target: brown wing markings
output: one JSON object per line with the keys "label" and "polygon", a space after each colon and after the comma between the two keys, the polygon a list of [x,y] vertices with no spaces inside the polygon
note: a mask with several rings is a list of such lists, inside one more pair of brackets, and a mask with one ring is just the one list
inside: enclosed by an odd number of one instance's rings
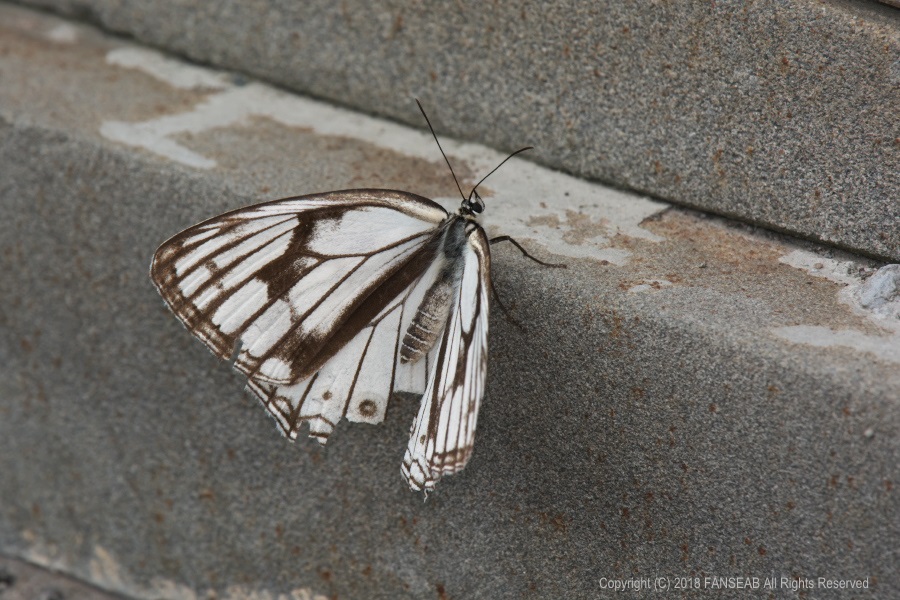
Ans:
{"label": "brown wing markings", "polygon": [[342,409],[341,420],[346,418],[348,408],[351,400],[361,371],[367,355],[369,348],[377,327],[373,326],[367,340],[357,364],[356,370],[354,374],[352,382]]}
{"label": "brown wing markings", "polygon": [[[236,238],[223,246],[212,251],[208,257],[198,261],[187,269],[180,276],[176,275],[174,265],[179,259],[184,258],[212,238],[206,238],[181,246],[176,250],[166,253],[160,262],[164,262],[171,272],[172,279],[177,278],[183,280],[216,255],[224,253],[253,237],[260,235],[292,219],[294,215],[286,215],[279,221]],[[188,229],[178,234],[165,243],[162,247],[167,247],[174,242],[178,242],[184,238],[193,237],[201,226],[199,225]],[[225,235],[243,225],[241,221],[236,220],[221,228],[213,237],[213,238]],[[153,261],[156,267],[157,261]]]}
{"label": "brown wing markings", "polygon": [[[196,235],[197,231],[219,219],[218,217],[181,232],[168,241],[157,251],[157,255],[167,254],[162,260],[154,260],[151,274],[161,294],[177,317],[220,358],[229,358],[235,343],[240,335],[227,335],[222,333],[217,326],[212,324],[211,318],[215,311],[227,298],[226,293],[203,310],[196,308],[190,300],[197,295],[183,296],[177,282],[183,280],[196,269],[208,262],[210,258],[203,259],[190,268],[180,277],[175,273],[174,263],[211,238],[206,238],[193,245],[182,246],[178,251],[168,251],[169,246],[191,236]],[[225,252],[252,237],[290,220],[295,215],[287,215],[285,219],[233,241],[214,251],[213,255]],[[232,223],[222,228],[215,237],[240,226],[241,221],[232,218]],[[208,290],[208,285],[214,285],[224,270],[217,273],[212,273],[209,281],[200,288]],[[228,270],[241,263],[249,255],[243,255],[229,265]],[[274,243],[278,238],[269,242]]]}
{"label": "brown wing markings", "polygon": [[[316,419],[320,419],[334,429],[335,423],[320,414],[309,416],[300,416],[303,407],[318,376],[317,372],[308,382],[303,394],[294,408],[287,414],[279,409],[275,401],[280,399],[290,406],[289,398],[276,395],[278,387],[267,383],[263,383],[252,379],[248,381],[248,387],[259,399],[267,411],[271,413],[283,434],[291,440],[295,440],[299,431],[301,424]],[[282,418],[287,425],[282,423]],[[321,436],[310,434],[317,437]]]}
{"label": "brown wing markings", "polygon": [[[229,345],[233,347],[234,341],[266,311],[278,300],[284,300],[295,284],[314,269],[322,265],[325,261],[306,266],[302,269],[298,267],[299,261],[287,259],[293,255],[303,255],[303,251],[289,248],[280,258],[266,266],[266,272],[262,270],[258,271],[255,276],[266,283],[268,290],[268,299],[264,304],[245,320],[245,324],[240,330],[237,336],[232,337]],[[297,321],[289,334],[304,321],[306,317],[325,301],[329,295],[364,264],[366,260],[377,253],[367,255],[361,254],[352,256],[367,257],[348,272],[323,295],[318,302],[310,306],[307,311],[297,316]],[[242,371],[251,377],[255,376],[258,368],[265,359],[269,357],[280,348],[280,344],[275,344],[265,356],[260,358],[256,368],[251,371]],[[424,237],[425,233],[408,238],[380,249],[378,253],[390,250],[417,237]],[[289,274],[284,276],[268,277],[265,272]],[[215,310],[210,310],[209,314],[215,314]],[[336,256],[331,258],[343,258],[343,256]],[[222,298],[219,304],[227,298]]]}
{"label": "brown wing markings", "polygon": [[[163,244],[157,252],[151,268],[151,277],[155,283],[158,290],[173,312],[191,330],[208,320],[203,311],[195,308],[190,302],[191,297],[187,297],[182,294],[178,282],[183,280],[198,268],[205,265],[209,259],[200,260],[197,264],[191,267],[180,278],[176,273],[174,263],[188,254],[210,238],[198,241],[195,245],[172,249],[171,245],[186,237],[190,237],[200,226],[199,225],[178,234]],[[222,340],[209,341],[217,345],[215,353],[223,358],[227,358],[231,350],[219,347]],[[292,217],[289,217],[281,221],[252,234],[248,238],[283,223]],[[210,280],[200,288],[205,288],[207,284],[214,282],[217,278],[212,272]],[[242,243],[247,238],[241,238],[232,244]],[[226,345],[233,348],[233,340]],[[227,229],[234,229],[235,225]],[[221,252],[220,248],[214,252]]]}
{"label": "brown wing markings", "polygon": [[[307,398],[315,382],[318,377],[318,373],[317,373],[311,377],[302,397],[298,402],[296,406],[292,411],[291,416],[291,426],[294,438],[296,435],[299,430],[300,424],[305,420],[300,415]],[[323,418],[323,420],[328,420]]]}
{"label": "brown wing markings", "polygon": [[[239,209],[196,225],[174,236],[160,247],[152,264],[151,275],[161,294],[177,317],[220,358],[228,358],[240,334],[277,300],[287,293],[296,282],[320,264],[300,265],[297,257],[307,256],[325,260],[359,256],[370,256],[374,253],[324,255],[309,250],[308,243],[317,220],[324,218],[340,219],[347,211],[369,206],[398,208],[387,202],[357,203],[351,207],[338,205],[311,209],[307,211],[284,213],[284,218],[234,239],[199,260],[180,276],[176,274],[174,264],[211,239],[230,233],[247,221],[237,216],[249,209]],[[296,217],[300,222],[290,231],[291,239],[286,250],[278,257],[234,286],[236,290],[256,276],[267,285],[269,301],[245,322],[244,326],[234,335],[223,334],[211,321],[211,317],[228,298],[228,294],[222,294],[202,310],[195,307],[192,301],[211,287],[220,283],[221,278],[240,266],[246,259],[265,247],[277,242],[280,236],[235,258],[229,265],[211,271],[210,278],[189,296],[183,295],[178,284],[198,269],[209,264],[216,256],[234,249],[238,245]],[[386,251],[431,233],[426,231],[402,239],[381,248],[376,252]],[[203,229],[209,229],[212,224],[218,226],[218,231],[212,236],[188,243],[183,243],[187,238],[196,237]],[[261,214],[256,219],[277,217],[277,214]]]}
{"label": "brown wing markings", "polygon": [[[243,325],[233,334],[224,334],[219,327],[212,323],[212,317],[220,306],[230,297],[226,293],[211,303],[207,309],[201,311],[179,296],[182,301],[181,305],[172,307],[173,311],[180,317],[184,316],[183,321],[196,335],[208,343],[215,354],[223,358],[229,358],[236,342],[247,328],[280,298],[284,296],[296,282],[288,280],[282,280],[275,284],[271,283],[267,285],[268,300],[258,309],[245,320]],[[309,265],[304,271],[298,271],[299,277],[304,276],[322,263]],[[241,284],[246,284],[249,278]]]}
{"label": "brown wing markings", "polygon": [[390,404],[390,399],[392,399],[395,391],[395,383],[397,372],[397,363],[398,361],[400,333],[402,329],[403,319],[406,308],[406,302],[417,284],[419,280],[410,286],[410,289],[404,299],[400,304],[400,313],[396,333],[394,348],[394,356],[392,361],[391,376],[388,397],[388,401],[385,408],[385,419],[387,416],[387,411]]}
{"label": "brown wing markings", "polygon": [[[295,316],[290,327],[284,335],[263,354],[251,357],[255,362],[255,366],[249,367],[239,362],[235,364],[235,368],[242,372],[250,378],[268,379],[258,374],[259,369],[267,359],[294,346],[301,349],[305,346],[313,345],[315,341],[310,335],[302,339],[295,334],[307,317],[327,299],[334,291],[360,268],[371,257],[369,255],[344,274],[315,303],[311,304],[305,312]],[[280,280],[279,285],[287,283],[290,287],[284,290],[282,294],[274,297],[270,294],[270,300],[251,317],[245,322],[250,325],[261,316],[263,312],[275,302],[280,299],[296,284],[296,280]],[[292,376],[293,382],[304,378],[301,376]],[[319,369],[315,369],[306,375],[310,375]],[[292,368],[296,366],[292,361]]]}
{"label": "brown wing markings", "polygon": [[[441,392],[444,388],[444,375],[439,369],[435,376],[439,379],[432,387],[431,410],[429,416],[429,422],[427,428],[427,443],[433,444],[436,438],[438,425],[442,403],[441,400]],[[445,325],[440,348],[436,361],[436,368],[439,368],[444,362],[449,349],[449,340],[451,333],[451,329],[449,323]],[[450,321],[454,317],[451,311]]]}
{"label": "brown wing markings", "polygon": [[[466,369],[470,363],[467,359],[475,332],[474,326],[467,333],[460,319],[460,350],[452,380],[448,385],[442,386],[444,393],[433,397],[435,409],[431,412],[428,431],[429,439],[436,440],[438,423],[445,403],[454,397],[456,388],[465,387],[466,377]],[[471,452],[472,446],[459,447],[460,434],[468,429],[468,419],[462,420],[462,414],[468,412],[468,402],[460,401],[460,412],[459,429],[457,433],[457,441],[452,450],[439,453],[434,452],[428,462],[429,469],[442,471],[449,458],[453,458],[453,464],[459,463],[461,453],[466,459]],[[481,297],[479,293],[476,297],[476,309],[473,313],[473,318],[470,325],[474,325],[480,312]],[[458,299],[456,310],[462,311],[461,303]],[[445,442],[445,447],[451,446],[448,438]],[[476,289],[480,289],[481,285],[480,281]]]}
{"label": "brown wing markings", "polygon": [[[348,212],[370,207],[375,208],[396,208],[387,203],[362,203],[349,206],[338,205],[315,208],[300,212],[282,213],[283,219],[234,239],[225,245],[212,251],[215,254],[222,254],[253,237],[257,236],[294,218],[298,219],[298,224],[293,231],[299,231],[303,234],[289,246],[284,255],[305,255],[320,259],[341,258],[365,255],[369,253],[324,254],[297,247],[302,243],[306,243],[317,222],[324,219],[340,219]],[[279,216],[278,214],[262,214],[251,219],[239,219],[236,214],[227,213],[187,229],[172,237],[160,247],[154,266],[171,265],[214,237],[226,235],[246,223]],[[222,224],[214,236],[203,238],[192,243],[179,245],[182,240],[196,236],[198,232],[216,223]],[[185,271],[179,278],[183,279],[205,264],[205,261],[200,260]],[[421,234],[408,237],[388,246],[382,247],[379,252],[407,242]],[[238,209],[235,213],[243,212],[248,209]],[[289,199],[275,201],[282,202]],[[241,259],[248,255],[241,255]]]}
{"label": "brown wing markings", "polygon": [[[253,275],[266,283],[268,292],[268,300],[244,320],[244,324],[232,337],[224,334],[209,320],[218,306],[228,298],[225,294],[204,312],[196,311],[203,319],[204,331],[215,340],[219,355],[225,358],[226,348],[233,348],[235,342],[243,333],[253,323],[278,300],[285,300],[292,287],[301,279],[326,261],[299,267],[299,262],[290,255],[303,254],[298,250],[289,248],[283,255]],[[296,316],[296,321],[288,333],[281,339],[286,339],[302,324],[306,317],[325,301],[343,282],[364,265],[366,261],[377,253],[366,255],[361,254],[353,256],[365,256],[364,260],[342,276],[317,302],[313,304],[303,313]],[[258,369],[266,359],[285,347],[280,341],[261,357],[253,357],[257,365],[252,368],[245,368],[242,363],[237,363],[235,368],[251,377],[258,377]],[[386,251],[413,240],[417,237],[424,237],[428,231],[381,248],[378,253]],[[265,272],[289,273],[290,276],[267,277]]]}
{"label": "brown wing markings", "polygon": [[[444,215],[439,219],[433,221],[435,225],[448,216],[447,211],[432,200],[406,191],[362,188],[283,198],[238,208],[206,220],[178,233],[162,244],[159,250],[166,249],[165,256],[157,256],[168,260],[170,254],[176,250],[172,244],[189,237],[195,236],[199,231],[208,231],[211,227],[225,225],[230,230],[246,222],[282,215],[289,219],[294,217],[301,219],[301,215],[322,210],[350,210],[367,207],[390,208],[408,216],[429,222],[424,213],[415,211],[411,206],[398,205],[397,200],[409,201],[426,209],[438,211]],[[304,210],[293,209],[269,213],[260,210],[283,204],[292,204],[304,201],[313,202],[325,201],[333,204],[329,206],[320,206]],[[191,248],[192,250],[215,235],[196,241]],[[224,232],[220,231],[216,235],[220,235]]]}
{"label": "brown wing markings", "polygon": [[[334,321],[338,325],[328,330],[323,338],[313,339],[311,335],[302,340],[295,334],[302,320],[293,323],[287,334],[281,339],[291,339],[292,345],[276,344],[258,360],[257,367],[249,375],[254,377],[259,366],[277,352],[290,352],[280,357],[292,366],[292,380],[299,380],[317,371],[345,345],[364,329],[381,313],[383,309],[414,281],[421,277],[433,260],[438,248],[434,241],[439,238],[444,229],[440,228],[427,232],[433,236],[406,259],[395,266],[355,299]],[[352,273],[348,273],[337,285],[341,283]],[[326,299],[326,294],[316,306]]]}
{"label": "brown wing markings", "polygon": [[[246,260],[259,253],[264,251],[281,240],[285,236],[294,237],[294,230],[287,231],[266,243],[239,256],[227,266],[215,268],[216,270],[210,270],[212,275],[208,281],[200,286],[196,291],[189,296],[182,296],[186,300],[193,301],[212,286],[216,286],[224,277],[233,272],[239,267],[244,264]],[[237,289],[259,273],[261,269],[251,273],[237,284],[233,287]],[[214,313],[215,309],[204,309],[205,312]],[[268,263],[281,260],[281,256]],[[215,259],[214,258],[205,261],[208,263]],[[207,263],[207,268],[210,268]]]}
{"label": "brown wing markings", "polygon": [[356,257],[369,257],[392,249],[429,234],[431,230],[411,235],[369,252],[327,255],[311,251],[309,245],[313,238],[313,234],[318,221],[325,219],[332,219],[339,220],[344,215],[352,210],[358,210],[358,205],[352,208],[342,207],[332,207],[313,209],[306,211],[315,217],[301,218],[294,230],[294,236],[290,244],[281,257],[260,270],[259,275],[260,279],[268,283],[283,279],[297,279],[291,271],[290,266],[294,257],[306,255],[326,261],[332,259]]}
{"label": "brown wing markings", "polygon": [[[397,324],[395,340],[389,391],[387,396],[389,400],[393,397],[395,389],[395,382],[398,362],[401,344],[401,338],[403,327],[403,319],[407,306],[407,302],[415,289],[421,281],[424,276],[424,271],[415,281],[408,286],[407,291],[404,297],[398,304],[400,311],[399,319]],[[387,312],[379,319],[373,322],[374,328],[397,308],[395,308]],[[425,368],[427,373],[427,361],[428,357],[426,353],[425,358]],[[390,402],[388,401],[385,411],[385,419]]]}
{"label": "brown wing markings", "polygon": [[277,389],[249,379],[246,389],[250,390],[254,394],[270,415],[275,421],[283,435],[293,440],[296,435],[293,431],[291,424],[290,413],[280,409],[276,401],[280,399],[286,404],[290,404],[288,398],[277,396]]}
{"label": "brown wing markings", "polygon": [[[238,208],[206,220],[178,233],[162,244],[155,255],[151,270],[151,275],[155,281],[160,282],[164,279],[158,274],[163,264],[173,262],[183,251],[195,249],[210,239],[227,233],[247,222],[271,217],[284,216],[283,220],[269,226],[273,227],[292,218],[297,218],[302,222],[308,222],[316,219],[304,219],[301,215],[322,211],[327,212],[333,211],[337,212],[368,207],[390,208],[403,214],[429,222],[429,218],[424,213],[424,209],[439,211],[443,215],[442,219],[432,221],[435,225],[448,216],[447,211],[432,200],[412,193],[396,190],[384,190],[363,188],[284,198]],[[283,204],[299,203],[304,201],[315,202],[319,201],[332,202],[333,206],[321,206],[304,210],[290,210],[268,213],[260,210]],[[214,227],[222,228],[214,234],[186,245],[182,243],[186,238],[195,237],[200,231],[208,231]],[[422,208],[422,212],[414,210],[415,206],[398,204],[397,200],[404,200]],[[236,243],[259,232],[253,232]]]}
{"label": "brown wing markings", "polygon": [[[299,417],[320,373],[318,370],[306,383],[303,395],[289,415],[280,410],[276,402],[277,398],[278,385],[251,378],[247,387],[257,395],[267,410],[272,414],[283,433],[292,440],[296,438],[301,422],[321,419],[333,428],[336,424],[320,414]],[[395,299],[397,304],[384,310],[382,314],[371,321],[368,326],[372,328],[357,367],[352,385],[347,395],[347,400],[344,404],[342,418],[346,418],[350,400],[356,388],[356,383],[369,350],[370,345],[378,326],[396,311],[400,311],[398,323],[394,332],[394,350],[389,390],[387,395],[389,399],[394,395],[397,362],[404,315],[407,309],[407,302],[424,276],[424,272],[409,285],[402,297]],[[320,438],[328,436],[312,434],[312,436]],[[290,404],[287,397],[281,397],[286,403]],[[428,357],[426,354],[426,372]]]}
{"label": "brown wing markings", "polygon": [[[347,206],[355,208],[368,206],[389,208],[427,222],[428,220],[423,214],[415,212],[410,206],[398,205],[397,200],[410,201],[430,210],[441,211],[444,219],[448,214],[444,208],[432,200],[410,192],[388,189],[358,188],[282,198],[237,208],[197,224],[194,228],[200,228],[217,221],[232,220],[246,221],[246,212],[273,207],[278,205],[306,201],[323,201],[331,203],[336,207]],[[273,216],[279,214],[288,214],[292,216],[315,209],[328,207],[318,207],[302,211],[294,210],[272,213],[261,213],[260,217]],[[441,219],[437,219],[433,221],[436,225]]]}
{"label": "brown wing markings", "polygon": [[[184,242],[185,238],[195,237],[206,222],[204,222],[180,232],[163,243],[156,251],[151,266],[151,276],[154,281],[160,282],[167,279],[176,277],[174,266],[175,262],[211,239],[231,231],[237,227],[237,223],[222,228],[213,235],[204,237],[193,242]],[[170,269],[172,273],[161,273],[162,269]],[[291,216],[285,216],[285,220],[289,220]]]}
{"label": "brown wing markings", "polygon": [[[485,283],[490,278],[490,246],[485,243],[483,230],[479,227],[474,227],[468,232],[468,236],[478,231],[482,239],[478,244],[472,245],[487,254],[483,255],[476,251],[481,275],[478,279],[475,292],[476,304],[467,330],[461,325],[462,337],[466,344],[466,356],[471,352],[474,344],[478,342],[479,325],[486,323],[488,306],[481,306],[485,295]],[[466,418],[472,411],[471,402],[460,402],[460,424],[455,448],[439,455],[441,472],[453,473],[466,464],[472,453],[474,446],[473,442],[462,445],[466,439],[470,439],[470,419]],[[478,378],[473,376],[467,380],[478,389],[464,391],[464,398],[475,398],[477,403],[483,394],[483,385],[478,387]],[[467,371],[471,361],[465,360],[462,371],[458,362],[454,387],[465,386]],[[486,372],[487,349],[479,349],[478,365],[471,365],[473,371],[479,369]],[[451,470],[444,471],[448,464],[452,466]]]}
{"label": "brown wing markings", "polygon": [[[304,417],[300,416],[304,405],[321,371],[317,371],[307,382],[302,396],[295,407],[287,414],[279,408],[275,401],[280,398],[284,403],[290,405],[289,398],[277,396],[278,387],[272,384],[262,383],[252,379],[248,382],[248,386],[259,398],[267,410],[275,416],[276,422],[286,436],[292,440],[296,438],[301,422],[321,419],[333,428],[336,424],[319,414]],[[396,310],[400,310],[400,323],[402,323],[405,303],[412,291],[410,288],[403,300],[379,318],[372,321],[369,336],[357,366],[353,381],[347,395],[341,418],[346,418],[349,405],[356,387],[356,383],[367,355],[372,340],[378,326]],[[396,330],[394,348],[394,359],[388,398],[393,397],[398,341],[401,328],[399,324]]]}
{"label": "brown wing markings", "polygon": [[[254,315],[246,320],[241,332],[267,309],[274,302],[288,292],[293,283],[287,279],[279,282],[283,287],[276,287],[275,282],[267,283],[267,291],[268,299],[262,310],[258,310]],[[217,326],[212,323],[212,318],[223,303],[229,299],[229,294],[222,293],[201,310],[196,308],[197,313],[203,317],[205,324],[208,323],[211,328],[218,330]],[[220,276],[212,278],[190,297],[184,299],[189,302],[195,298],[201,291],[205,291],[209,286],[217,284],[219,280],[241,264],[249,255],[241,257],[240,262],[236,261],[232,266],[222,270]],[[321,264],[321,262],[305,265],[300,269],[298,260],[294,260],[291,264],[297,279],[304,277]],[[259,271],[250,273],[234,287],[235,291],[248,283],[252,278],[258,278]],[[236,339],[235,335],[231,336],[232,340]],[[275,243],[280,237],[270,243]],[[192,302],[190,307],[196,307]],[[228,337],[226,333],[222,337]]]}
{"label": "brown wing markings", "polygon": [[405,262],[398,265],[391,274],[384,277],[377,285],[373,286],[370,293],[364,297],[360,297],[345,313],[345,319],[321,348],[315,357],[314,366],[323,364],[396,299],[406,290],[408,291],[406,298],[411,294],[412,286],[422,278],[439,250],[436,243],[443,231],[439,229],[433,232],[432,238],[410,256]]}

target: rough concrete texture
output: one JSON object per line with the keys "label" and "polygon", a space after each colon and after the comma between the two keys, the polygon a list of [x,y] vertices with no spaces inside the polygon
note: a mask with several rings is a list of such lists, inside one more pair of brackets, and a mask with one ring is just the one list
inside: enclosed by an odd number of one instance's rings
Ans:
{"label": "rough concrete texture", "polygon": [[122,596],[97,589],[65,575],[12,558],[0,555],[0,597],[4,600],[125,600]]}
{"label": "rough concrete texture", "polygon": [[897,94],[900,78],[900,11],[876,3],[823,0],[736,2],[585,2],[576,0],[485,3],[466,0],[437,3],[347,1],[235,0],[214,3],[135,0],[24,0],[28,3],[75,15],[199,61],[244,72],[296,90],[419,126],[418,115],[409,108],[409,98],[416,95],[435,108],[437,128],[448,134],[509,149],[528,143],[537,147],[535,159],[547,165],[675,202],[897,261],[900,256],[900,128]]}
{"label": "rough concrete texture", "polygon": [[[568,270],[541,269],[510,248],[494,247],[496,287],[528,330],[523,334],[498,312],[492,317],[490,371],[474,457],[463,473],[443,479],[427,501],[407,490],[398,471],[417,399],[396,398],[382,426],[340,424],[327,448],[307,440],[289,444],[227,366],[213,357],[167,312],[147,276],[150,257],[160,241],[203,218],[264,198],[357,186],[394,187],[452,200],[454,187],[426,134],[198,68],[46,15],[0,6],[0,381],[0,549],[130,596],[144,598],[589,598],[605,596],[614,581],[698,585],[679,596],[709,598],[718,576],[776,577],[778,588],[753,593],[781,598],[812,577],[814,598],[885,597],[900,587],[895,552],[900,534],[900,407],[900,348],[895,271],[869,261],[591,184],[514,159],[488,182],[486,227],[516,234],[536,255],[567,261]],[[445,141],[466,186],[500,156],[487,148]],[[821,588],[818,580],[862,580],[869,587],[856,593]],[[747,597],[748,590],[726,589],[714,597]]]}

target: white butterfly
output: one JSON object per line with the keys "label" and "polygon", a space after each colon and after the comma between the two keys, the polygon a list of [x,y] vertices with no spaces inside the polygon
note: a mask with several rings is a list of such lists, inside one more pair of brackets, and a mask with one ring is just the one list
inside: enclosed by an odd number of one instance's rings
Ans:
{"label": "white butterfly", "polygon": [[370,189],[348,190],[276,200],[228,212],[187,229],[160,245],[151,264],[151,276],[164,300],[179,319],[220,358],[233,360],[234,367],[248,376],[248,386],[271,413],[286,436],[295,440],[302,423],[309,422],[309,435],[324,444],[340,419],[377,424],[384,419],[387,403],[396,390],[423,394],[401,469],[411,489],[431,491],[442,475],[460,471],[471,457],[479,407],[484,391],[486,374],[491,241],[511,241],[530,257],[517,243],[505,236],[490,241],[475,217],[485,206],[474,187],[454,215],[429,199],[404,191]]}

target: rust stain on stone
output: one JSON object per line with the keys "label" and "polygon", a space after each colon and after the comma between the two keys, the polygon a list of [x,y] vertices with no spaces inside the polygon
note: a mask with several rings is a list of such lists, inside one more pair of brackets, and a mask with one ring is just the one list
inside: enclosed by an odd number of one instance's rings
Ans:
{"label": "rust stain on stone", "polygon": [[760,310],[768,313],[771,326],[805,325],[855,329],[868,334],[881,335],[882,331],[864,317],[856,314],[837,298],[841,285],[780,262],[780,258],[797,248],[787,238],[724,219],[700,214],[690,210],[673,208],[643,222],[641,226],[665,239],[660,243],[618,235],[610,237],[612,247],[625,249],[632,253],[626,270],[608,270],[606,277],[622,274],[615,284],[623,293],[638,284],[665,280],[672,285],[648,285],[658,294],[677,294],[680,288],[701,288],[719,293],[724,298],[747,299]]}
{"label": "rust stain on stone", "polygon": [[595,221],[589,216],[577,211],[567,210],[565,224],[569,230],[564,234],[563,239],[566,243],[577,245],[582,245],[587,241],[604,234],[609,231],[610,227],[609,221],[605,218]]}
{"label": "rust stain on stone", "polygon": [[[117,67],[106,63],[106,55],[110,50],[123,46],[119,42],[113,43],[88,30],[79,31],[78,43],[70,44],[51,43],[42,29],[26,30],[11,24],[0,24],[0,54],[5,62],[4,82],[0,89],[0,102],[9,112],[33,113],[39,111],[53,125],[85,130],[88,135],[96,135],[102,119],[110,117],[127,121],[139,120],[165,113],[184,112],[207,96],[201,90],[180,90],[136,70]],[[11,93],[17,90],[29,90],[27,95]],[[124,86],[129,90],[128,94],[121,93]],[[69,99],[60,103],[61,97]],[[33,76],[40,71],[41,77]]]}
{"label": "rust stain on stone", "polygon": [[609,220],[605,218],[594,220],[591,216],[575,210],[566,210],[564,219],[556,215],[543,215],[530,217],[525,223],[531,227],[543,227],[553,229],[565,228],[566,230],[563,236],[563,241],[568,244],[575,245],[583,245],[590,240],[610,234],[611,226]]}
{"label": "rust stain on stone", "polygon": [[[321,135],[307,128],[289,127],[264,117],[247,119],[242,125],[212,130],[190,136],[183,134],[175,137],[198,153],[215,159],[220,168],[239,172],[253,191],[267,185],[271,197],[302,195],[334,189],[375,188],[395,189],[412,192],[429,198],[454,196],[458,194],[452,177],[435,147],[436,161],[416,158],[360,140],[342,136]],[[453,157],[451,161],[465,191],[477,182],[476,175],[466,161]],[[298,189],[297,182],[306,179],[305,172],[319,185],[316,189]],[[479,192],[484,196],[486,191],[479,187]]]}

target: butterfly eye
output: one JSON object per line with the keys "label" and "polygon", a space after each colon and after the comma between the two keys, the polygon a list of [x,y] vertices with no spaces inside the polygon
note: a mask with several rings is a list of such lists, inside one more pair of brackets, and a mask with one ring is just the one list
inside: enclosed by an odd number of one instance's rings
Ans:
{"label": "butterfly eye", "polygon": [[[473,190],[472,195],[466,203],[466,207],[472,212],[476,214],[480,214],[484,210],[485,206],[483,200],[477,192]],[[472,196],[474,196],[475,202],[472,201]]]}

